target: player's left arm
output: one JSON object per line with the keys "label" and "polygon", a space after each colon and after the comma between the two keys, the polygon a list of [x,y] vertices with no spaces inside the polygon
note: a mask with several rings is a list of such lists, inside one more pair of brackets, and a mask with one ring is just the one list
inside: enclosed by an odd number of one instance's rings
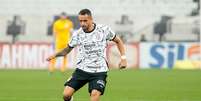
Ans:
{"label": "player's left arm", "polygon": [[121,56],[121,60],[119,64],[120,69],[126,68],[127,64],[127,62],[125,52],[125,48],[123,42],[120,38],[121,37],[115,36],[113,40],[111,41],[114,41],[116,44]]}

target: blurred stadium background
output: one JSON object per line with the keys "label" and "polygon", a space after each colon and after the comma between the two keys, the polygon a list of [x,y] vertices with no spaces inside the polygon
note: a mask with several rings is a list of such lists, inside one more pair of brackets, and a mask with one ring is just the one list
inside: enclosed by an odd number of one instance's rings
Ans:
{"label": "blurred stadium background", "polygon": [[[80,9],[87,8],[92,10],[95,22],[108,25],[122,38],[126,45],[127,56],[128,60],[128,70],[120,71],[113,70],[109,72],[108,85],[105,96],[103,96],[103,101],[190,101],[201,101],[201,70],[200,23],[200,0],[0,0],[0,101],[62,101],[61,96],[63,87],[63,83],[73,71],[71,70],[66,71],[63,76],[59,71],[49,76],[47,71],[48,67],[48,63],[44,60],[53,52],[53,44],[52,25],[60,13],[65,11],[74,23],[74,30],[79,29],[79,23],[77,19],[77,14]],[[117,68],[119,54],[113,43],[110,43],[107,50],[107,55],[110,67]],[[85,87],[75,95],[76,101],[88,101],[88,95]],[[67,67],[73,69],[75,66],[76,48],[68,56],[69,61]],[[14,21],[18,25],[13,27]],[[18,33],[13,35],[13,31]]]}

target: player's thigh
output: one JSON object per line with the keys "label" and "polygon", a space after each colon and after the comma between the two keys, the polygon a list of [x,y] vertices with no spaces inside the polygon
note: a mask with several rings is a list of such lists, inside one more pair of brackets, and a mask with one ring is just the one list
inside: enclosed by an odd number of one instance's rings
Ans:
{"label": "player's thigh", "polygon": [[71,77],[65,82],[64,86],[68,86],[72,88],[76,91],[80,89],[82,87],[88,82],[87,77],[85,79],[85,75],[84,75],[80,72],[77,70],[75,70],[75,71],[72,76],[73,77]]}
{"label": "player's thigh", "polygon": [[65,44],[61,43],[57,43],[56,42],[55,47],[56,52],[58,52],[62,50],[67,47],[67,43]]}
{"label": "player's thigh", "polygon": [[82,87],[88,82],[84,80],[79,80],[72,78],[71,80],[67,81],[64,85],[72,88],[76,91],[80,89]]}
{"label": "player's thigh", "polygon": [[105,90],[107,80],[106,82],[106,80],[107,76],[105,75],[98,77],[93,79],[89,81],[89,86],[88,90],[91,95],[93,90],[98,91],[102,94],[100,95],[103,95]]}

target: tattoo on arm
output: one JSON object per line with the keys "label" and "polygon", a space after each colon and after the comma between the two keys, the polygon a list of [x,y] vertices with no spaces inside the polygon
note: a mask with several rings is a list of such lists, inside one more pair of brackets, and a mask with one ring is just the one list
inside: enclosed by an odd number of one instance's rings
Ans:
{"label": "tattoo on arm", "polygon": [[71,52],[71,51],[73,48],[68,46],[61,51],[57,53],[56,53],[55,57],[65,56],[66,55]]}

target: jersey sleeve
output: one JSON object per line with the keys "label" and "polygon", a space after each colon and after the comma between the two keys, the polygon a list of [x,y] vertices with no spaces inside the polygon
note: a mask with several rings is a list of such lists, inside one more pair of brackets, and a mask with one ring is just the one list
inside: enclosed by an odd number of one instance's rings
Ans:
{"label": "jersey sleeve", "polygon": [[113,40],[116,36],[115,32],[109,27],[106,27],[105,31],[106,33],[106,40],[110,40],[109,41]]}
{"label": "jersey sleeve", "polygon": [[74,46],[75,48],[78,44],[78,36],[76,32],[74,33],[73,34],[68,45],[73,48]]}

